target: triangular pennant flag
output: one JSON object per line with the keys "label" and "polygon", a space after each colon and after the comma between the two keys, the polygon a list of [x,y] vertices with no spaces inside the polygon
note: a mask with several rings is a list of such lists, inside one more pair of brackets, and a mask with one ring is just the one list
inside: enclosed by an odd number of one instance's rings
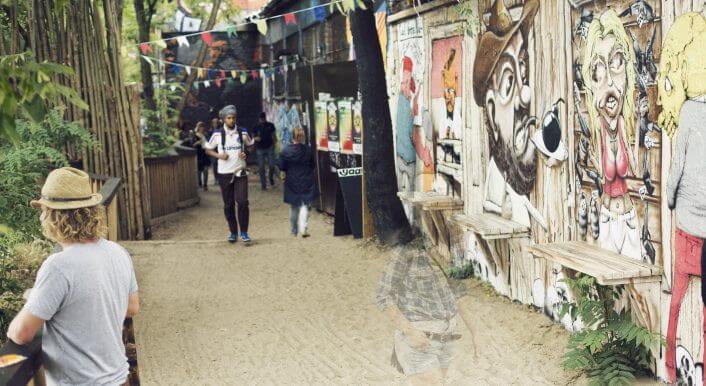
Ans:
{"label": "triangular pennant flag", "polygon": [[216,77],[215,82],[216,85],[219,89],[221,85],[221,78],[217,78]]}
{"label": "triangular pennant flag", "polygon": [[228,78],[227,80],[227,84],[230,85],[232,85],[234,83],[234,79],[232,78]]}
{"label": "triangular pennant flag", "polygon": [[355,10],[355,0],[342,0],[342,4],[344,12],[347,13],[351,11]]}
{"label": "triangular pennant flag", "polygon": [[206,45],[211,46],[212,44],[212,36],[210,32],[205,32],[201,34],[202,39]]}
{"label": "triangular pennant flag", "polygon": [[175,85],[171,85],[170,88],[170,89],[173,93],[176,89],[176,86]]}
{"label": "triangular pennant flag", "polygon": [[326,7],[324,6],[319,6],[315,8],[314,9],[314,15],[316,20],[318,21],[322,21],[326,19],[327,14]]}
{"label": "triangular pennant flag", "polygon": [[231,70],[231,76],[232,78],[236,78],[237,76],[237,71],[233,70]]}
{"label": "triangular pennant flag", "polygon": [[187,66],[185,66],[185,70],[187,74],[187,75],[191,75],[191,67]]}
{"label": "triangular pennant flag", "polygon": [[198,71],[197,75],[200,79],[205,77],[205,73],[203,68],[199,68]]}
{"label": "triangular pennant flag", "polygon": [[266,20],[260,19],[259,20],[255,20],[255,23],[257,26],[258,31],[263,35],[267,35],[268,28]]}
{"label": "triangular pennant flag", "polygon": [[163,49],[167,48],[167,45],[165,40],[159,40],[155,42],[155,44],[156,46],[161,48]]}
{"label": "triangular pennant flag", "polygon": [[259,78],[259,74],[257,70],[251,70],[251,76],[253,79],[257,79]]}
{"label": "triangular pennant flag", "polygon": [[179,36],[177,39],[177,40],[179,47],[186,46],[184,47],[189,47],[189,43],[187,37],[185,36]]}
{"label": "triangular pennant flag", "polygon": [[151,47],[149,43],[141,43],[140,45],[140,49],[142,53],[146,55],[147,54],[151,52]]}
{"label": "triangular pennant flag", "polygon": [[247,75],[244,71],[240,76],[240,80],[242,84],[245,84],[247,80]]}
{"label": "triangular pennant flag", "polygon": [[211,82],[207,81],[202,82],[204,83],[204,87],[208,88],[209,86],[210,88],[210,83]]}
{"label": "triangular pennant flag", "polygon": [[147,56],[142,55],[142,58],[151,66],[153,66],[153,61]]}
{"label": "triangular pennant flag", "polygon": [[284,14],[284,17],[285,25],[290,25],[288,24],[296,25],[297,23],[296,17],[294,13],[291,12],[289,13]]}
{"label": "triangular pennant flag", "polygon": [[208,78],[215,78],[215,70],[211,68],[212,69],[208,69]]}
{"label": "triangular pennant flag", "polygon": [[367,8],[364,2],[364,0],[357,0],[357,4],[358,8],[360,8],[364,10],[367,10]]}
{"label": "triangular pennant flag", "polygon": [[225,79],[226,78],[226,74],[225,70],[221,70],[220,73],[220,77],[221,79]]}
{"label": "triangular pennant flag", "polygon": [[197,90],[199,89],[199,82],[194,82],[193,85],[194,89]]}
{"label": "triangular pennant flag", "polygon": [[227,30],[227,36],[230,38],[237,35],[236,27],[234,26],[228,26],[226,32]]}

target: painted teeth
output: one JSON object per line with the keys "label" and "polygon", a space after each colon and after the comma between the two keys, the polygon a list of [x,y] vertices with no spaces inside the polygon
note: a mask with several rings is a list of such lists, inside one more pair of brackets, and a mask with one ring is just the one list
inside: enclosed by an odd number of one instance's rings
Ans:
{"label": "painted teeth", "polygon": [[607,107],[611,109],[612,109],[616,106],[617,102],[616,98],[615,98],[611,96],[608,100],[606,104]]}

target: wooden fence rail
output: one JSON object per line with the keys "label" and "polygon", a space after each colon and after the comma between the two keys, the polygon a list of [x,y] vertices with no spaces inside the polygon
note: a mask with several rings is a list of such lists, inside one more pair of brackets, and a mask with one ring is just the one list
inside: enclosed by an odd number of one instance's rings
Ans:
{"label": "wooden fence rail", "polygon": [[148,189],[151,205],[151,224],[155,225],[167,219],[171,215],[182,209],[195,205],[199,203],[196,153],[192,148],[177,147],[177,155],[158,157],[145,158],[145,164],[147,172]]}

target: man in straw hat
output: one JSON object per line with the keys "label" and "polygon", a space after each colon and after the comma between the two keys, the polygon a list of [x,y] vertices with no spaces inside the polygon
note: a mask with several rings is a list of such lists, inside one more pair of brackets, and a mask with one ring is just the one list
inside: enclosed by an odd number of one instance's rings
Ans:
{"label": "man in straw hat", "polygon": [[[240,227],[240,237],[246,244],[251,242],[248,232],[249,218],[248,183],[246,169],[247,147],[255,144],[246,129],[236,125],[236,119],[237,111],[235,106],[229,105],[220,110],[219,116],[224,123],[223,129],[215,132],[211,137],[208,143],[204,145],[207,154],[218,159],[218,178],[224,205],[224,214],[229,226],[230,234],[228,241],[232,243],[236,243],[238,236],[238,227]],[[237,218],[235,207],[237,202]]]}
{"label": "man in straw hat", "polygon": [[489,164],[485,207],[489,211],[501,213],[503,205],[512,204],[512,219],[529,226],[529,213],[542,224],[543,220],[525,197],[533,189],[536,176],[536,163],[535,146],[530,139],[530,130],[536,123],[536,117],[530,116],[531,98],[532,91],[529,86],[529,72],[528,35],[539,6],[538,0],[526,0],[523,5],[521,14],[518,20],[514,21],[502,0],[496,0],[490,9],[489,23],[486,30],[481,36],[473,68],[473,83],[474,99],[477,105],[484,108],[490,148],[491,160]]}
{"label": "man in straw hat", "polygon": [[50,173],[41,191],[41,198],[32,202],[31,206],[42,209],[41,222],[45,236],[61,245],[62,251],[49,256],[38,271],[34,286],[24,307],[11,323],[7,333],[8,338],[18,344],[26,344],[32,341],[39,329],[44,326],[42,341],[43,363],[49,384],[68,385],[120,385],[126,383],[129,368],[122,339],[122,328],[124,319],[135,315],[139,309],[138,288],[130,255],[119,245],[103,238],[107,230],[101,194],[92,193],[88,174],[80,170],[66,167],[55,170]]}

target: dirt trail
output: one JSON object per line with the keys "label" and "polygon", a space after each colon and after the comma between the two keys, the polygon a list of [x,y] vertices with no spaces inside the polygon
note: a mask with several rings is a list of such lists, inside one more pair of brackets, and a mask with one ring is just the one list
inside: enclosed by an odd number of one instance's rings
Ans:
{"label": "dirt trail", "polygon": [[[332,237],[331,218],[314,212],[311,218],[311,239],[294,238],[289,235],[288,208],[281,201],[281,189],[260,193],[257,185],[251,184],[251,237],[256,241],[252,247],[225,243],[226,229],[217,188],[202,194],[202,205],[185,211],[174,220],[159,227],[154,231],[156,241],[126,244],[134,257],[142,302],[141,312],[136,321],[141,377],[145,385],[336,384],[404,384],[404,379],[389,363],[394,327],[374,305],[374,291],[390,253],[349,237]],[[469,281],[470,292],[463,300],[477,326],[480,359],[471,360],[467,330],[459,330],[463,334],[449,373],[449,384],[512,384],[561,385],[575,383],[573,375],[562,370],[559,365],[569,334],[542,315],[493,294],[476,281]]]}

